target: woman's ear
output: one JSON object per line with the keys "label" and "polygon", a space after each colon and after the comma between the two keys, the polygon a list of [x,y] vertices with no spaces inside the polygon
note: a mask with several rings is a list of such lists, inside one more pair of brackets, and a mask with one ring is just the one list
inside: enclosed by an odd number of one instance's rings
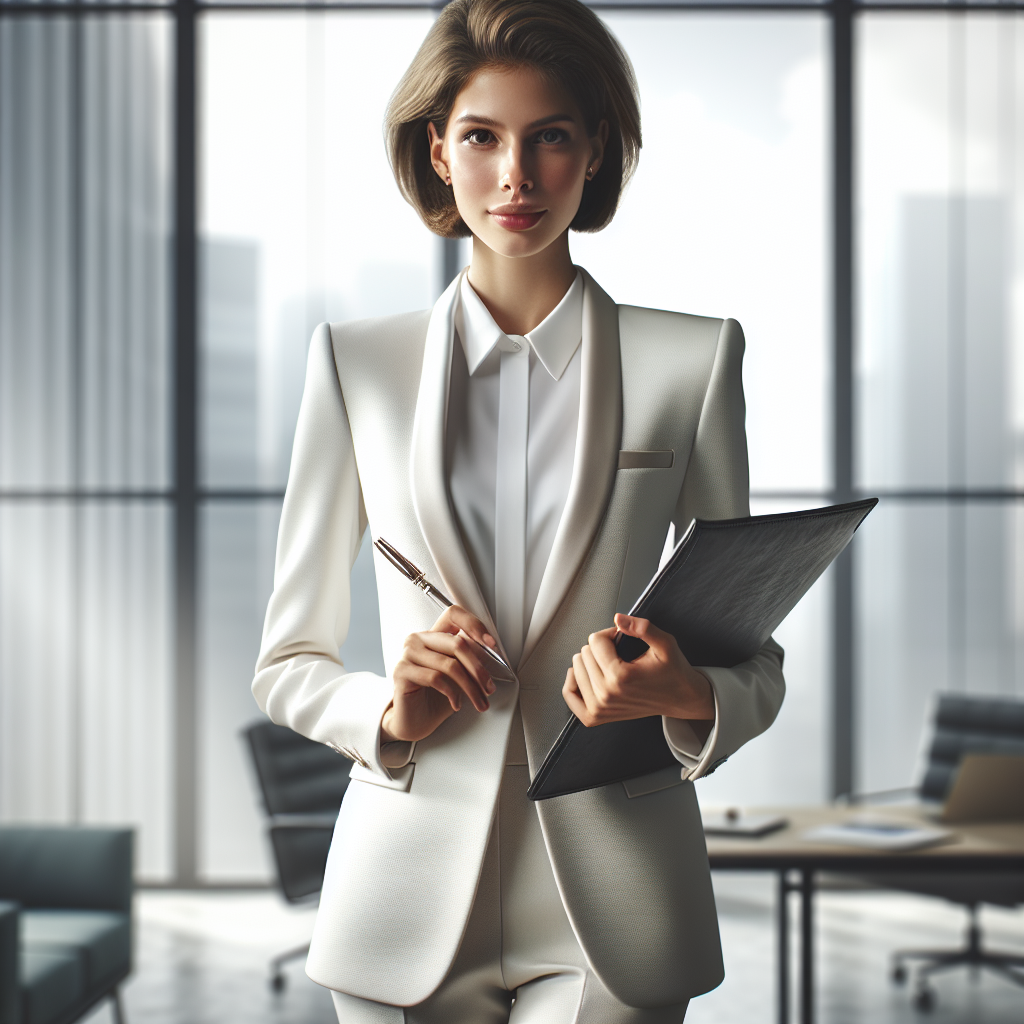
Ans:
{"label": "woman's ear", "polygon": [[591,170],[590,177],[595,176],[602,162],[609,135],[609,125],[607,119],[602,119],[599,123],[596,135],[590,139],[591,147],[591,157],[587,167]]}
{"label": "woman's ear", "polygon": [[438,175],[446,185],[451,184],[450,172],[444,147],[444,138],[438,134],[433,122],[429,122],[427,126],[431,164]]}

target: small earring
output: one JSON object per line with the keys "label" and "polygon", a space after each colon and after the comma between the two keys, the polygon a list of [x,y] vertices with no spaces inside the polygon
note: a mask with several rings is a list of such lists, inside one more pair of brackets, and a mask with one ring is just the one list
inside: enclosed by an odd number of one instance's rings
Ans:
{"label": "small earring", "polygon": [[592,167],[588,167],[586,172],[586,176],[587,180],[592,180],[594,175],[594,171]]}
{"label": "small earring", "polygon": [[447,175],[445,179],[445,183],[447,186],[451,186],[451,179],[450,175]]}

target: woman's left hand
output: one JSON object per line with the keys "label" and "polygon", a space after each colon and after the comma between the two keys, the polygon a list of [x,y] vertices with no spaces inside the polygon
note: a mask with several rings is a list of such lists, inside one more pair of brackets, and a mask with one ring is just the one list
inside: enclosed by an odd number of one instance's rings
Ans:
{"label": "woman's left hand", "polygon": [[618,657],[613,641],[617,629],[611,628],[590,635],[589,642],[573,659],[562,692],[567,705],[586,727],[656,715],[695,720],[713,720],[715,714],[713,693],[707,677],[689,664],[673,636],[652,625],[649,620],[617,614],[614,621],[619,632],[642,639],[650,648],[633,662],[624,662]]}

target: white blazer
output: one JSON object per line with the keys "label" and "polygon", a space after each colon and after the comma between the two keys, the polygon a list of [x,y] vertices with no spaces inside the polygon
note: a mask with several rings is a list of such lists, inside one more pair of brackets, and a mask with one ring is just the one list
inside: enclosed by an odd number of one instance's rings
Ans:
{"label": "white blazer", "polygon": [[[318,327],[313,337],[279,534],[275,581],[252,692],[271,719],[345,753],[357,762],[337,821],[307,966],[309,977],[328,987],[392,1005],[413,1005],[427,998],[444,978],[457,952],[475,894],[502,775],[512,714],[519,699],[532,775],[570,715],[561,695],[566,669],[591,632],[610,626],[614,611],[627,610],[656,570],[670,519],[681,529],[693,518],[728,518],[750,514],[741,369],[744,337],[737,322],[618,305],[585,273],[580,421],[572,481],[514,683],[499,684],[486,714],[465,706],[416,747],[413,764],[390,773],[379,761],[379,722],[394,692],[389,677],[347,672],[338,657],[351,617],[349,576],[365,527],[391,541],[498,635],[473,574],[452,513],[445,473],[445,424],[457,284],[447,289],[431,311]],[[720,984],[724,970],[701,820],[692,781],[772,724],[783,699],[782,650],[771,640],[753,659],[732,669],[704,668],[716,695],[717,723],[698,765],[637,780],[537,803],[542,830],[568,917],[592,968],[618,1000],[638,1008],[678,1003]],[[437,611],[391,565],[376,562],[384,660],[389,674],[409,633],[430,628]],[[674,451],[671,468],[619,468],[619,452]]]}

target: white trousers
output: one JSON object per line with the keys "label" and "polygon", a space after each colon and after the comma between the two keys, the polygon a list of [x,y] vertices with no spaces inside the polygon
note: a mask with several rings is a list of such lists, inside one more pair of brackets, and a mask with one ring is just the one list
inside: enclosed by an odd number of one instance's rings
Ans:
{"label": "white trousers", "polygon": [[505,769],[497,814],[485,857],[480,884],[463,941],[452,968],[437,991],[421,1004],[404,1008],[368,1001],[341,993],[332,993],[340,1024],[682,1024],[687,1003],[652,1010],[627,1007],[614,998],[588,966],[565,913],[552,872],[535,807],[526,797],[530,774],[526,765],[508,765]]}

